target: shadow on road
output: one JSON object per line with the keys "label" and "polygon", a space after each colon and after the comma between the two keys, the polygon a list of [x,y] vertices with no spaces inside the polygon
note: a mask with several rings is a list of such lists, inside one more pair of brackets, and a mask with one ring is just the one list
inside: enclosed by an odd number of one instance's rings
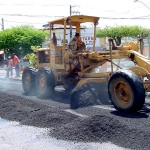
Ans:
{"label": "shadow on road", "polygon": [[[95,105],[110,105],[110,103],[108,93],[106,88],[106,84],[104,83],[100,84],[91,84],[88,86],[86,86],[82,92],[79,92],[79,96],[74,100],[77,101],[80,103],[81,101],[85,103],[82,103],[82,107],[85,107]],[[37,92],[36,94],[35,92],[29,95],[26,95],[25,93],[22,95],[29,96],[35,96],[40,99],[45,100],[49,100],[66,104],[70,104],[70,100],[71,92],[68,92],[63,89],[64,88],[59,87],[55,89],[52,97],[47,97],[41,98],[43,97],[38,96]],[[81,105],[80,106],[81,108]]]}
{"label": "shadow on road", "polygon": [[48,101],[48,100],[62,103],[67,104],[71,103],[70,102],[69,97],[70,99],[70,94],[65,92],[65,90],[59,91],[55,90],[52,97],[40,97],[36,92],[28,94],[24,93],[23,94],[23,95],[28,97],[33,96],[38,97],[36,98],[41,99],[47,101]]}

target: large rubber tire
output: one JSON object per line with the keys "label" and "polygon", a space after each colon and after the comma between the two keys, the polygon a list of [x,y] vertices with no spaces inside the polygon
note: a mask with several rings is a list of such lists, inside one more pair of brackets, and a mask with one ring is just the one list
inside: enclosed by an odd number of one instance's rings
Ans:
{"label": "large rubber tire", "polygon": [[36,76],[36,69],[28,67],[27,66],[23,72],[22,77],[22,83],[23,89],[26,95],[27,94],[28,95],[34,93],[36,90],[36,86],[35,82]]}
{"label": "large rubber tire", "polygon": [[81,109],[81,107],[85,107],[93,105],[98,104],[98,98],[96,92],[94,88],[92,88],[90,84],[84,84],[84,85],[78,88],[76,87],[73,89],[70,95],[70,108],[72,109],[76,109],[80,107]]}
{"label": "large rubber tire", "polygon": [[143,84],[141,80],[134,72],[127,70],[120,70],[116,72],[110,77],[108,84],[108,91],[109,97],[112,103],[117,110],[124,112],[136,112],[140,110],[145,102],[145,90]]}
{"label": "large rubber tire", "polygon": [[54,92],[55,84],[55,78],[53,73],[52,70],[45,68],[40,68],[37,73],[36,78],[36,82],[37,94],[38,94],[40,98],[47,98],[52,96]]}
{"label": "large rubber tire", "polygon": [[70,100],[70,108],[72,109],[76,109],[80,107],[79,101],[79,97],[83,89],[75,88],[71,91]]}

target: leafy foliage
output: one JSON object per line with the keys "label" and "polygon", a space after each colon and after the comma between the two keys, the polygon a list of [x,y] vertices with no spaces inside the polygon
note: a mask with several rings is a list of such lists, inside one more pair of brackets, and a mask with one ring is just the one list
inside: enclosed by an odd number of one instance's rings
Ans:
{"label": "leafy foliage", "polygon": [[31,46],[37,46],[41,45],[44,41],[45,40],[46,34],[44,31],[36,29],[31,26],[17,26],[19,27],[14,27],[10,29],[5,30],[0,32],[0,49],[7,49],[9,52],[10,53],[14,52],[18,54],[27,54],[33,52],[33,49],[32,51]]}
{"label": "leafy foliage", "polygon": [[36,67],[36,55],[33,53],[31,53],[26,55],[25,54],[24,59],[28,59],[30,63],[30,66],[35,67]]}
{"label": "leafy foliage", "polygon": [[97,30],[97,37],[113,37],[111,38],[120,36],[123,37],[131,36],[129,37],[135,37],[141,34],[141,33],[146,34],[148,34],[150,31],[150,29],[144,28],[137,26],[120,26],[116,27],[110,27],[102,29]]}
{"label": "leafy foliage", "polygon": [[102,29],[97,30],[96,36],[99,37],[109,37],[115,39],[117,42],[118,40],[120,44],[121,40],[122,39],[120,38],[129,36],[132,37],[136,37],[140,35],[141,33],[145,35],[148,35],[146,34],[150,33],[150,29],[144,28],[137,26],[120,26],[116,27],[109,27]]}

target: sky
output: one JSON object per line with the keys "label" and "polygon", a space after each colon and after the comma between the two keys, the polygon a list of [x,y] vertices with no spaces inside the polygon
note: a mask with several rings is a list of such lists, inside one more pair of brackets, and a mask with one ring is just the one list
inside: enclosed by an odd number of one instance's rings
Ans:
{"label": "sky", "polygon": [[123,25],[136,25],[148,28],[150,28],[150,1],[148,0],[90,0],[53,0],[23,0],[0,0],[0,30],[2,30],[2,17],[4,20],[4,29],[10,28],[15,26],[26,25],[31,25],[35,27],[36,28],[40,28],[49,21],[57,19],[64,16],[69,16],[70,14],[70,6],[71,4],[72,11],[72,15],[79,14],[74,12],[78,12],[82,15],[96,16],[100,17],[100,19],[98,27],[103,28],[107,27],[111,27]]}

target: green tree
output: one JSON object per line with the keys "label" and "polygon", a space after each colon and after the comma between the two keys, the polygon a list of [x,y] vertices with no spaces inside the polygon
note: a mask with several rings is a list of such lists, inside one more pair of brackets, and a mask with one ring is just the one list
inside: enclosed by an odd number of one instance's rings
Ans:
{"label": "green tree", "polygon": [[46,36],[46,32],[42,30],[36,29],[31,26],[17,26],[19,27],[14,27],[10,29],[5,30],[0,32],[0,49],[7,49],[9,53],[13,53],[14,52],[18,54],[24,54],[22,55],[28,54],[33,52],[33,49],[32,51],[31,46],[37,46],[41,45],[44,41]]}
{"label": "green tree", "polygon": [[121,38],[124,37],[128,37],[126,36],[133,37],[137,37],[141,34],[148,35],[146,34],[150,33],[150,29],[145,28],[138,26],[119,26],[117,27],[109,27],[102,29],[97,30],[96,36],[99,37],[108,37],[113,38],[116,42],[117,45],[120,45],[121,43]]}
{"label": "green tree", "polygon": [[28,59],[30,63],[30,66],[35,67],[36,67],[36,55],[33,53],[25,55],[24,59]]}
{"label": "green tree", "polygon": [[[25,54],[24,59],[28,59],[30,63],[30,66],[35,67],[37,67],[36,64],[37,66],[36,61],[36,54],[35,53],[31,53],[26,55]],[[38,46],[31,46],[32,51],[33,50],[35,50],[41,47]]]}

